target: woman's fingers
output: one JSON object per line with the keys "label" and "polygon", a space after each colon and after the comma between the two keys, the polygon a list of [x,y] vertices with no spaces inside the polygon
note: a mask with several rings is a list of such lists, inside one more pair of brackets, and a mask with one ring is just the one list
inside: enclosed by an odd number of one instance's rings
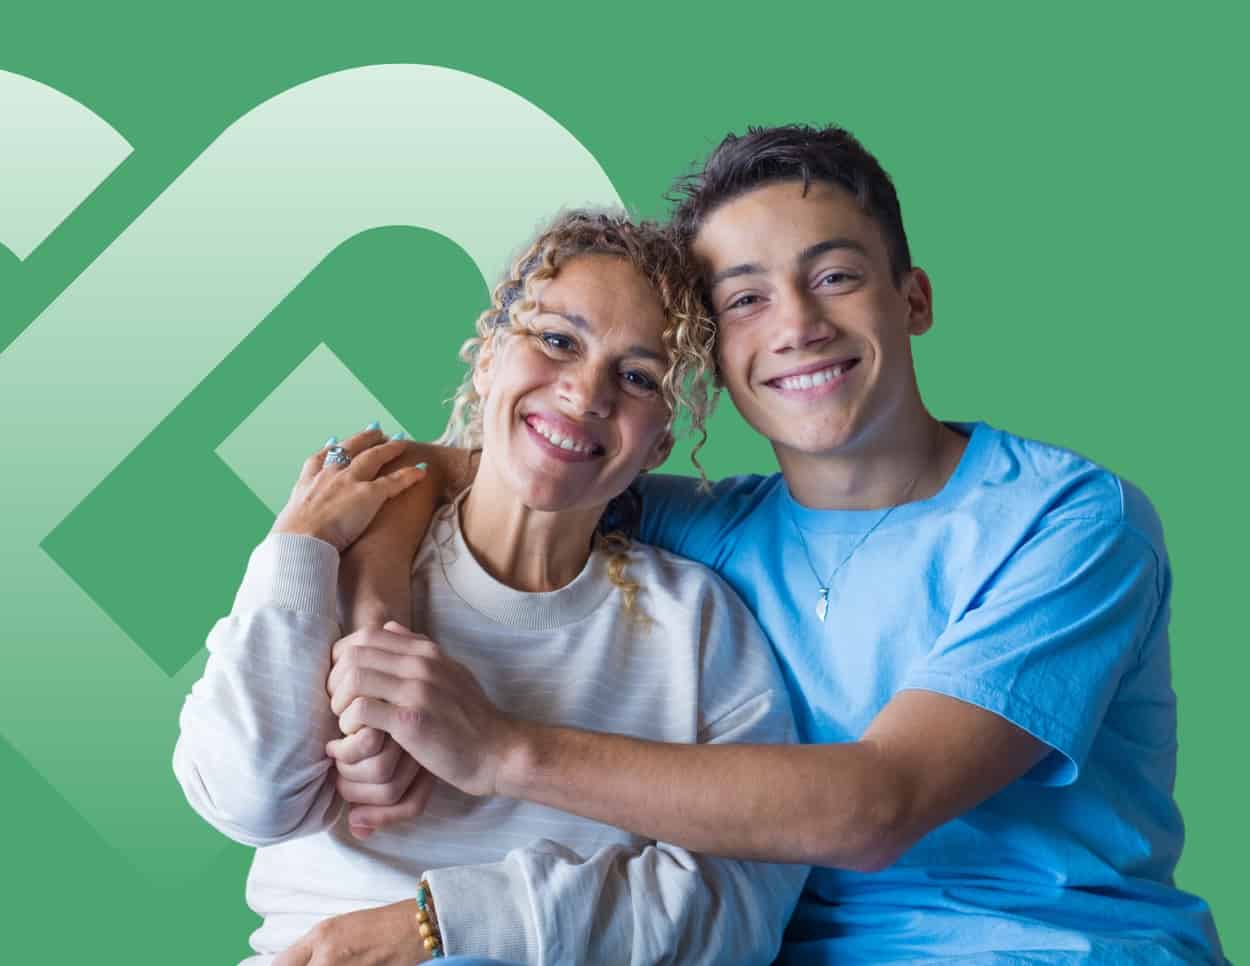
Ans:
{"label": "woman's fingers", "polygon": [[380,429],[372,426],[347,438],[340,444],[354,461],[368,451],[387,442],[388,438]]}
{"label": "woman's fingers", "polygon": [[398,457],[403,451],[406,444],[402,441],[390,441],[382,437],[376,440],[371,437],[359,446],[357,452],[348,451],[353,457],[351,467],[353,475],[359,480],[370,480],[376,477],[380,469]]}
{"label": "woman's fingers", "polygon": [[336,789],[342,798],[349,803],[355,805],[393,806],[401,801],[421,769],[413,758],[405,754],[395,756],[394,772],[385,781],[358,781],[352,780],[343,775],[341,769],[336,782]]}
{"label": "woman's fingers", "polygon": [[[352,762],[336,759],[335,765],[339,776],[349,782],[381,785],[393,781],[396,777],[404,753],[395,741],[384,735],[384,739],[377,753]],[[370,732],[374,729],[363,729]]]}
{"label": "woman's fingers", "polygon": [[350,832],[357,838],[365,838],[375,830],[418,817],[424,813],[434,788],[435,776],[425,769],[420,769],[408,790],[395,805],[353,805],[348,811]]}
{"label": "woman's fingers", "polygon": [[427,472],[425,465],[413,467],[402,467],[389,473],[377,476],[373,483],[374,487],[380,487],[386,500],[394,498],[405,490],[426,478]]}
{"label": "woman's fingers", "polygon": [[373,728],[365,727],[351,735],[329,741],[326,746],[327,756],[335,760],[336,765],[353,765],[382,753],[387,737],[385,733]]}

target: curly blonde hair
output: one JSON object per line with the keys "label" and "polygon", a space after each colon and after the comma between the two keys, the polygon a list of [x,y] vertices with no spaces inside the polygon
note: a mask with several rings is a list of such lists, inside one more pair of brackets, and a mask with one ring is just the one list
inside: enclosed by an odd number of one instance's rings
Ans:
{"label": "curly blonde hair", "polygon": [[[649,221],[633,221],[622,212],[575,209],[562,213],[542,229],[515,260],[507,276],[494,287],[491,305],[477,317],[475,335],[464,343],[459,354],[469,370],[452,399],[452,413],[438,443],[478,451],[482,445],[482,401],[473,384],[474,371],[484,347],[522,329],[517,315],[535,309],[534,284],[554,278],[563,264],[579,255],[608,255],[626,259],[648,282],[661,303],[665,320],[662,339],[667,355],[667,367],[659,389],[669,412],[669,430],[674,432],[683,414],[689,431],[699,434],[690,456],[703,484],[708,482],[697,455],[706,441],[706,423],[717,398],[714,351],[715,328],[702,300],[698,273],[686,251],[669,232]],[[609,577],[625,596],[627,610],[632,614],[639,587],[625,572],[630,537],[620,529],[608,530],[601,526],[601,545],[610,552]]]}

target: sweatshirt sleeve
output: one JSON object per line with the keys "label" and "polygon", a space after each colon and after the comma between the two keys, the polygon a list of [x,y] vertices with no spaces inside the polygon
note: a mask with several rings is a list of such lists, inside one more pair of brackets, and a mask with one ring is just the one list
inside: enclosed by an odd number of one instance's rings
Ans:
{"label": "sweatshirt sleeve", "polygon": [[332,643],[340,636],[336,607],[338,554],[332,546],[312,537],[272,533],[254,550],[230,614],[216,623],[207,640],[208,660],[203,674],[184,703],[173,761],[175,774],[191,806],[209,823],[235,841],[255,846],[269,845],[324,829],[334,822],[339,806],[324,745],[339,734],[326,689]]}
{"label": "sweatshirt sleeve", "polygon": [[[772,963],[784,931],[810,867],[743,861],[697,854],[668,843],[650,842],[635,848],[612,846],[585,857],[551,840],[541,840],[493,864],[439,869],[426,872],[448,955],[476,954],[529,963],[598,962],[649,964]],[[790,704],[770,648],[750,613],[723,583],[713,577],[701,597],[700,743],[782,743],[796,740]]]}

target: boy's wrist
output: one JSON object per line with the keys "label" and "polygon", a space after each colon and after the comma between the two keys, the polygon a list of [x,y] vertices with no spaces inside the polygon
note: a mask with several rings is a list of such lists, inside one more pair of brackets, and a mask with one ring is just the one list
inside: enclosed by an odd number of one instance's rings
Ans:
{"label": "boy's wrist", "polygon": [[558,729],[547,725],[511,718],[511,724],[496,774],[496,794],[505,797],[519,799],[541,798],[541,790],[545,773],[549,772],[558,755]]}

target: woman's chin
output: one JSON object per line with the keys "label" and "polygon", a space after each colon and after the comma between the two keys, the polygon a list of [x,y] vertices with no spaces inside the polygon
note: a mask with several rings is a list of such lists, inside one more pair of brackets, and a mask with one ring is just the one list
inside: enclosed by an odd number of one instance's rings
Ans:
{"label": "woman's chin", "polygon": [[513,488],[513,493],[520,504],[533,511],[552,513],[583,511],[593,508],[603,509],[615,494],[601,493],[602,487],[587,487],[585,479],[552,479],[549,475],[517,482],[519,484]]}

